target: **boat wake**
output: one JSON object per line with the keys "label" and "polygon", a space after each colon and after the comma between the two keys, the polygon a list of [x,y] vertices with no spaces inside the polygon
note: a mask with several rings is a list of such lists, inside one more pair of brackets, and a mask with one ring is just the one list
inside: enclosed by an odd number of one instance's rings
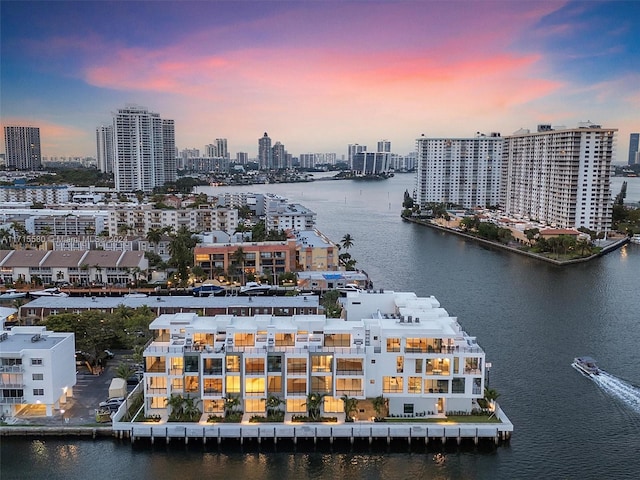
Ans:
{"label": "boat wake", "polygon": [[628,406],[632,408],[635,412],[640,413],[640,388],[635,386],[608,373],[601,370],[599,375],[595,375],[591,377],[596,384],[604,391],[610,395],[618,399]]}

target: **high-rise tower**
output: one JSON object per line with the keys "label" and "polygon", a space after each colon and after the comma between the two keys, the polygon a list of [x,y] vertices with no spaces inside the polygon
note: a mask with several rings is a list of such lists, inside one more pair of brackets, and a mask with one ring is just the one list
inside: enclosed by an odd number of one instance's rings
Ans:
{"label": "high-rise tower", "polygon": [[258,160],[260,169],[268,169],[272,168],[272,155],[271,140],[266,131],[263,136],[259,139],[258,152]]}
{"label": "high-rise tower", "polygon": [[20,170],[38,170],[42,168],[42,163],[40,137],[40,131],[38,127],[8,126],[4,126],[5,142],[5,163],[8,168]]}
{"label": "high-rise tower", "polygon": [[640,163],[640,151],[639,149],[640,133],[630,133],[630,142],[628,160],[628,165],[632,165]]}
{"label": "high-rise tower", "polygon": [[175,180],[176,173],[174,121],[161,119],[159,115],[139,106],[127,106],[116,113],[113,120],[114,144],[115,153],[114,158],[114,173],[116,189],[122,191],[138,191],[151,192],[154,187],[163,185],[167,181]]}
{"label": "high-rise tower", "polygon": [[114,154],[113,131],[113,125],[102,125],[96,129],[97,164],[100,171],[106,173],[112,173],[114,166]]}

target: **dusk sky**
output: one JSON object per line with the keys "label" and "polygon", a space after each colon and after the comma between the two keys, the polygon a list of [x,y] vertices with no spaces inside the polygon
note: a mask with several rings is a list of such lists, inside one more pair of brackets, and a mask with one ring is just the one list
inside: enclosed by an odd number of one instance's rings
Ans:
{"label": "dusk sky", "polygon": [[626,162],[630,132],[640,132],[640,1],[276,1],[197,1],[79,1],[1,1],[1,110],[2,124],[40,126],[43,156],[96,156],[95,127],[111,122],[113,112],[127,104],[141,105],[175,122],[177,148],[200,148],[220,137],[227,137],[232,159],[239,150],[256,157],[258,139],[266,130],[273,141],[281,141],[290,153],[331,152],[346,156],[348,143],[366,144],[373,151],[378,140],[390,139],[394,153],[406,154],[415,149],[415,139],[420,136],[466,137],[495,131],[508,135],[520,128],[534,129],[539,122],[574,127],[583,120],[619,129],[617,163]]}

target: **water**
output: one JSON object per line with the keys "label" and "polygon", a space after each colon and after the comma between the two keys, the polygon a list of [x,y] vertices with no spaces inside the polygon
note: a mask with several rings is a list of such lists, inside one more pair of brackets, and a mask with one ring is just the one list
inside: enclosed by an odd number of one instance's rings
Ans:
{"label": "water", "polygon": [[[2,479],[21,478],[84,479],[93,471],[115,479],[133,475],[138,478],[313,479],[415,479],[420,478],[521,479],[556,478],[569,479],[636,478],[640,468],[640,432],[638,347],[640,343],[640,245],[630,245],[589,263],[562,268],[467,242],[457,237],[401,221],[399,214],[404,191],[413,189],[413,175],[399,175],[385,182],[328,181],[305,184],[252,186],[250,191],[279,193],[316,211],[318,228],[338,242],[348,232],[355,240],[350,251],[360,267],[368,272],[377,288],[414,291],[421,295],[435,295],[443,305],[484,348],[492,365],[490,385],[501,393],[499,401],[516,428],[510,445],[493,451],[431,451],[367,452],[317,453],[217,451],[215,446],[158,445],[148,449],[114,441],[17,440],[3,437],[1,449]],[[575,356],[591,355],[607,373],[597,383],[575,371],[570,365]]]}

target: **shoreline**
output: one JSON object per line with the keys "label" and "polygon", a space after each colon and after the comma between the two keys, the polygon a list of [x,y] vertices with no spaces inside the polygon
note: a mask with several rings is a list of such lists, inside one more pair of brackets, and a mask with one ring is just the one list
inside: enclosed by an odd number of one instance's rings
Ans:
{"label": "shoreline", "polygon": [[481,238],[459,231],[444,227],[426,221],[400,216],[404,221],[431,228],[444,232],[462,237],[466,239],[475,241],[481,244],[529,257],[534,259],[543,261],[558,266],[564,266],[586,262],[605,255],[610,252],[616,250],[629,242],[629,238],[625,237],[619,240],[615,241],[608,245],[603,247],[601,251],[597,253],[587,257],[577,259],[565,260],[557,260],[534,253],[523,251],[516,248],[505,245]]}

